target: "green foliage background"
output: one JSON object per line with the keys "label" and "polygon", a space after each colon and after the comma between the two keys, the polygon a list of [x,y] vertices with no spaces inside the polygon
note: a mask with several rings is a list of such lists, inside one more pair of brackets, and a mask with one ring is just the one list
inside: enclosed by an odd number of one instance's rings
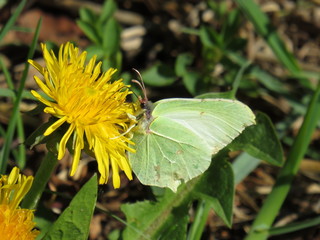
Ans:
{"label": "green foliage background", "polygon": [[[319,124],[320,113],[319,83],[319,72],[307,71],[300,66],[294,53],[289,51],[269,17],[254,0],[234,0],[232,8],[223,1],[203,1],[206,10],[214,13],[216,25],[202,22],[195,28],[188,26],[181,27],[181,32],[194,44],[192,48],[189,40],[186,49],[178,47],[174,57],[167,59],[160,58],[149,63],[137,63],[129,67],[125,65],[126,56],[121,47],[121,33],[126,26],[122,26],[115,17],[119,8],[116,1],[108,0],[103,5],[99,13],[87,8],[80,8],[77,23],[90,42],[86,49],[90,56],[95,55],[102,61],[104,71],[113,66],[118,69],[117,77],[122,77],[129,85],[132,78],[137,78],[136,73],[130,69],[142,66],[139,70],[153,100],[170,97],[226,98],[243,100],[256,112],[257,124],[246,129],[243,134],[213,157],[210,168],[202,175],[187,183],[180,186],[177,193],[164,189],[150,188],[153,198],[129,203],[122,204],[121,209],[126,217],[122,219],[103,209],[96,210],[110,215],[126,225],[124,231],[116,230],[110,234],[109,239],[201,239],[209,212],[213,210],[224,222],[228,227],[232,228],[234,186],[254,170],[261,160],[279,167],[278,177],[272,192],[268,196],[254,221],[246,239],[260,240],[275,234],[282,234],[299,230],[319,224],[319,217],[311,218],[305,221],[278,228],[272,226],[292,185],[292,181],[296,175],[303,156],[319,159],[320,155],[319,151],[309,144],[313,132]],[[40,214],[40,210],[36,212],[37,221],[45,239],[68,239],[72,236],[78,239],[86,239],[97,195],[97,191],[94,176],[73,199],[69,206],[54,224]],[[19,112],[20,101],[32,98],[24,86],[28,71],[27,63],[18,87],[14,86],[10,72],[0,57],[0,66],[5,77],[8,88],[0,88],[0,97],[11,99],[13,103],[12,114],[6,127],[1,126],[0,131],[2,138],[6,139],[0,153],[1,172],[6,173],[9,158],[23,170],[27,164],[25,145],[20,145],[16,148],[10,148],[15,137],[21,142],[25,141],[23,121]],[[250,23],[254,28],[254,34],[262,38],[273,53],[277,64],[283,69],[284,74],[280,77],[257,62],[250,61],[245,51],[248,41],[239,34],[245,23]],[[28,209],[41,205],[41,196],[55,163],[54,161],[46,177],[37,172],[33,189],[22,205]],[[283,99],[290,105],[290,111],[276,120],[277,114],[265,107],[262,98]],[[0,43],[12,27],[26,4],[23,0],[0,31]],[[31,60],[36,49],[41,20],[39,21],[27,58]],[[299,116],[304,118],[302,126],[296,136],[290,135],[290,127]],[[32,134],[26,142],[46,142],[46,139],[38,139]],[[223,74],[213,74],[217,66],[222,66]],[[241,151],[235,158],[230,159],[230,152]],[[142,95],[136,86],[131,86],[136,95]],[[196,212],[192,220],[189,215],[190,208]],[[52,43],[52,49],[56,48],[58,44]],[[59,235],[66,232],[65,238]],[[42,133],[41,127],[36,133]]]}

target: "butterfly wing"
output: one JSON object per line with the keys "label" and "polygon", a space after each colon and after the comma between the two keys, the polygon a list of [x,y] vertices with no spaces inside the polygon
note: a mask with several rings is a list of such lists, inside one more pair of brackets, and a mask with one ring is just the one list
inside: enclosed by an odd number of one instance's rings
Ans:
{"label": "butterfly wing", "polygon": [[189,180],[201,174],[209,167],[212,155],[216,153],[228,144],[243,131],[245,127],[254,124],[254,115],[250,109],[245,105],[238,101],[223,99],[165,99],[156,103],[152,113],[153,119],[148,127],[145,131],[139,131],[134,134],[133,140],[135,144],[136,153],[129,153],[129,160],[133,170],[136,175],[143,184],[164,187],[168,187],[175,191],[180,184]]}

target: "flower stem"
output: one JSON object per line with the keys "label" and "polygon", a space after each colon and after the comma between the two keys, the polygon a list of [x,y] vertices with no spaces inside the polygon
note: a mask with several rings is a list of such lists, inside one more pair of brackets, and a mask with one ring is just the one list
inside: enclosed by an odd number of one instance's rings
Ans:
{"label": "flower stem", "polygon": [[58,160],[57,159],[54,154],[49,151],[46,156],[41,163],[41,164],[35,176],[34,181],[30,190],[23,200],[21,207],[24,208],[31,209],[35,209],[40,198],[44,190],[46,185],[50,178],[53,171],[54,170]]}
{"label": "flower stem", "polygon": [[310,103],[302,125],[296,138],[292,146],[286,162],[280,172],[272,191],[268,196],[264,203],[264,204],[254,222],[249,233],[245,239],[246,240],[259,240],[266,239],[269,234],[269,230],[281,207],[291,187],[291,183],[299,168],[302,159],[308,147],[312,134],[314,131],[320,118],[320,82],[310,102]]}

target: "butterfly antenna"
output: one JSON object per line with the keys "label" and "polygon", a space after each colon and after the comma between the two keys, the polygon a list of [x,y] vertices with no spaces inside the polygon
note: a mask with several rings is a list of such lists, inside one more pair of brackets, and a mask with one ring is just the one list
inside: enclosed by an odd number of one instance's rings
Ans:
{"label": "butterfly antenna", "polygon": [[[132,69],[136,72],[139,77],[139,79],[140,81],[134,79],[132,80],[131,81],[139,85],[140,88],[142,89],[144,97],[144,101],[147,102],[148,102],[148,101],[145,85],[143,79],[139,71],[134,68]],[[139,98],[140,100],[142,99],[140,98]]]}

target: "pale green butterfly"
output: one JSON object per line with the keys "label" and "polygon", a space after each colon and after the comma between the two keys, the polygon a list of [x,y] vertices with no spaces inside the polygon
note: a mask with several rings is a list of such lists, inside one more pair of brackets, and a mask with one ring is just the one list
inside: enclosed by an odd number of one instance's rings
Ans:
{"label": "pale green butterfly", "polygon": [[[208,169],[212,156],[234,140],[246,127],[255,123],[255,116],[249,107],[236,100],[222,99],[198,99],[176,98],[161,100],[153,104],[148,102],[145,95],[145,99],[140,99],[141,106],[143,110],[142,118],[139,120],[139,124],[135,127],[132,140],[136,144],[130,147],[136,149],[135,153],[128,153],[129,161],[133,171],[142,184],[162,187],[167,187],[175,191],[180,184],[188,181],[198,176]],[[135,80],[132,80],[139,84],[145,93],[144,85]]]}

